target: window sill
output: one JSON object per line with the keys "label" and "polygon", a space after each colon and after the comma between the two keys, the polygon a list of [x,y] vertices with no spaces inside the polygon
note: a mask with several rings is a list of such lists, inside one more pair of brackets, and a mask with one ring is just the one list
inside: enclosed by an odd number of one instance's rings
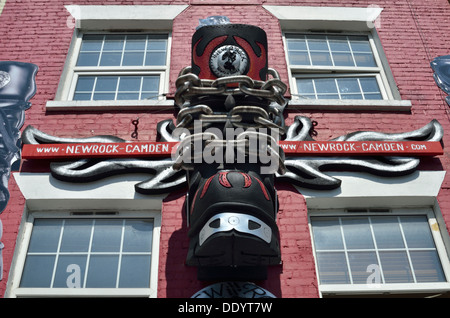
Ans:
{"label": "window sill", "polygon": [[23,297],[135,297],[156,298],[156,294],[151,288],[18,288],[14,290],[13,295],[9,295],[6,297],[16,297],[18,298]]}
{"label": "window sill", "polygon": [[361,295],[382,294],[386,295],[391,294],[403,294],[403,295],[415,293],[432,293],[436,294],[450,292],[450,283],[446,282],[439,282],[437,283],[423,283],[409,284],[405,283],[389,284],[370,284],[348,285],[320,285],[319,289],[322,295],[338,295],[342,296],[349,295]]}
{"label": "window sill", "polygon": [[401,111],[410,112],[412,104],[410,100],[338,100],[332,99],[328,100],[298,99],[289,100],[288,108],[293,109],[299,109],[330,110],[359,110],[382,111]]}
{"label": "window sill", "polygon": [[149,100],[129,101],[123,100],[125,101],[47,101],[46,106],[46,111],[92,111],[127,110],[143,110],[151,108],[152,109],[159,109],[163,108],[169,109],[173,109],[174,105],[174,100]]}

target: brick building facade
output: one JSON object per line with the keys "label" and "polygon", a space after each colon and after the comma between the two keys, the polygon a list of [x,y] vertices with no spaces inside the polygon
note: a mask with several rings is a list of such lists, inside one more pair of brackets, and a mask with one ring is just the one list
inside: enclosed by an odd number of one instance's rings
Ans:
{"label": "brick building facade", "polygon": [[[200,20],[210,16],[227,16],[232,23],[257,25],[267,33],[269,67],[278,71],[281,80],[289,86],[285,96],[289,101],[284,113],[287,127],[300,115],[317,122],[315,139],[325,141],[357,131],[400,133],[418,130],[436,118],[443,129],[444,155],[422,158],[415,172],[401,176],[377,176],[364,172],[329,172],[342,181],[341,188],[329,190],[307,189],[282,180],[276,183],[279,205],[277,219],[282,264],[268,267],[267,279],[253,282],[278,297],[316,297],[347,294],[381,294],[423,295],[446,294],[450,289],[449,263],[450,181],[447,171],[450,164],[447,148],[450,128],[449,113],[444,94],[436,84],[430,64],[433,58],[449,54],[450,8],[448,1],[312,1],[210,0],[168,1],[23,1],[7,0],[0,14],[0,61],[11,60],[32,63],[39,67],[36,79],[37,91],[25,113],[25,126],[32,126],[47,134],[64,138],[81,138],[103,135],[115,136],[130,141],[157,141],[157,123],[175,117],[178,109],[173,105],[179,71],[191,64],[191,38]],[[197,280],[197,268],[185,264],[189,243],[185,212],[185,188],[166,195],[147,196],[134,193],[134,184],[146,178],[138,174],[118,176],[89,183],[71,183],[55,180],[49,175],[49,160],[24,160],[19,171],[14,171],[9,180],[10,200],[0,217],[3,224],[3,278],[0,282],[0,296],[11,297],[42,294],[51,295],[68,292],[57,288],[32,288],[19,282],[27,279],[25,261],[34,255],[28,249],[34,219],[46,218],[67,220],[84,212],[112,213],[154,218],[150,286],[136,290],[132,288],[104,288],[106,295],[130,294],[164,298],[189,297],[215,282]],[[86,93],[73,83],[86,74],[98,80],[102,67],[76,66],[76,58],[83,53],[95,53],[95,49],[86,52],[81,45],[89,42],[87,36],[98,37],[105,51],[109,35],[147,35],[146,42],[164,40],[167,64],[125,69],[127,76],[159,77],[159,86],[151,93],[158,97],[140,101],[76,100],[75,95]],[[405,247],[395,255],[408,255],[410,271],[395,274],[394,262],[389,248],[345,247],[345,252],[329,247],[321,251],[319,241],[321,221],[317,220],[317,233],[314,222],[324,215],[328,217],[324,222],[340,220],[340,230],[344,231],[343,218],[358,216],[365,225],[369,217],[373,231],[376,217],[396,216],[407,242],[407,217],[427,216],[431,235],[435,244],[431,247]],[[341,282],[342,277],[326,268],[325,259],[336,263],[340,252],[347,258],[347,268],[353,268],[352,257],[369,258],[376,254],[394,269],[385,266],[381,287],[373,288],[354,282]],[[358,79],[360,97],[343,98],[351,86],[321,93],[320,82],[333,76],[334,84],[343,79]],[[307,55],[311,61],[326,50],[313,49],[312,43],[328,43],[328,59],[334,59],[332,64],[312,62],[306,67],[296,65]],[[333,51],[332,45],[342,44],[343,35],[350,45],[356,65],[348,68],[346,49]],[[370,78],[376,79],[379,88],[373,93],[361,83]],[[357,50],[352,42],[370,46],[371,51]],[[132,122],[139,118],[137,139],[131,137],[136,127]],[[417,268],[412,282],[401,275],[412,275],[414,264]],[[108,76],[118,71],[111,66]],[[393,283],[389,283],[389,275],[394,275]],[[81,295],[90,295],[88,287]],[[301,46],[309,42],[308,50]]]}

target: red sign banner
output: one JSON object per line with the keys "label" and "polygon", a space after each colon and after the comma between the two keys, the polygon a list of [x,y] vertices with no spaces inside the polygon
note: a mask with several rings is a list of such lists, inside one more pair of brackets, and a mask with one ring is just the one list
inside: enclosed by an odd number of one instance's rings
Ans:
{"label": "red sign banner", "polygon": [[434,156],[443,154],[443,150],[440,142],[420,141],[282,141],[278,143],[284,151],[286,155],[307,155],[330,156],[340,156],[344,155],[361,156],[365,155],[392,156]]}
{"label": "red sign banner", "polygon": [[[440,142],[420,141],[278,141],[286,156],[363,156],[368,155],[375,156],[434,156],[443,154],[443,150]],[[170,157],[173,152],[177,149],[179,142],[135,142],[131,143],[77,143],[69,144],[27,144],[23,145],[22,158],[27,159],[31,159],[104,158],[157,157]]]}

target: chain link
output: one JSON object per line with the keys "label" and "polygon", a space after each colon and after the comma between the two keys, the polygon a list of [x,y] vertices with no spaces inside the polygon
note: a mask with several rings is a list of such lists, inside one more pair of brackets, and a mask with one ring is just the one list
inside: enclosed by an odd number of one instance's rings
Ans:
{"label": "chain link", "polygon": [[283,95],[287,89],[287,85],[282,82],[279,78],[278,72],[269,68],[269,72],[274,78],[265,81],[260,81],[254,80],[247,76],[243,75],[231,76],[219,78],[215,80],[209,80],[201,79],[196,75],[190,72],[190,68],[184,68],[175,83],[176,87],[176,91],[174,97],[176,105],[183,108],[183,104],[190,101],[194,96],[201,95],[218,95],[223,94],[227,95],[244,94],[264,98],[282,105],[286,105],[286,101]]}
{"label": "chain link", "polygon": [[[284,126],[274,123],[282,121],[280,108],[284,108],[287,102],[283,95],[288,87],[281,81],[277,71],[269,68],[267,73],[273,77],[266,81],[258,81],[244,75],[223,77],[215,80],[200,79],[197,75],[191,73],[191,67],[185,67],[180,73],[175,83],[176,87],[175,102],[181,109],[177,116],[176,127],[192,129],[194,120],[200,120],[202,128],[215,123],[230,123],[233,127],[244,128],[262,128],[277,129],[279,133],[285,134]],[[177,157],[173,166],[175,170],[184,169],[189,170],[193,169],[195,164],[202,161],[204,147],[211,147],[214,153],[218,148],[223,150],[231,148],[237,153],[246,156],[269,156],[276,159],[277,163],[274,173],[284,174],[286,170],[284,163],[284,152],[278,145],[274,138],[265,133],[247,130],[237,136],[235,140],[224,140],[209,132],[202,132],[186,136],[181,142],[177,149]],[[191,98],[201,95],[237,95],[243,94],[261,98],[277,103],[279,107],[266,107],[241,105],[232,107],[229,112],[215,112],[207,105],[198,105],[190,106]],[[258,147],[251,146],[251,138],[256,138],[260,142]],[[200,144],[202,149],[193,149]]]}

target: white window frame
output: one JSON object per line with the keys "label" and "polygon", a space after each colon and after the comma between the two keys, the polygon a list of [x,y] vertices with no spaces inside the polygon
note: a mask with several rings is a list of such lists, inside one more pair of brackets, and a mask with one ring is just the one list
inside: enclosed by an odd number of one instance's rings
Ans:
{"label": "white window frame", "polygon": [[[384,9],[376,5],[365,7],[326,7],[304,6],[284,6],[262,5],[265,9],[278,19],[283,33],[283,42],[286,54],[285,59],[287,63],[290,88],[293,95],[288,105],[290,109],[342,110],[410,111],[412,104],[410,100],[402,100],[382,48],[379,38],[375,29],[376,21]],[[377,65],[383,69],[384,75],[380,76],[386,90],[384,100],[355,100],[325,99],[317,100],[296,98],[297,88],[288,60],[285,34],[289,33],[300,34],[310,33],[318,34],[319,31],[332,33],[339,32],[344,35],[363,34],[368,35],[372,45],[376,50]]]}
{"label": "white window frame", "polygon": [[[158,283],[160,239],[162,217],[161,212],[162,202],[166,195],[158,195],[148,196],[136,194],[134,187],[135,183],[142,181],[143,176],[139,174],[116,176],[84,184],[74,184],[55,180],[50,173],[15,173],[13,175],[25,200],[25,207],[20,226],[10,272],[6,288],[5,297],[80,297],[145,297],[156,298]],[[33,225],[33,219],[38,217],[55,218],[73,217],[73,212],[93,213],[92,218],[102,217],[109,218],[113,217],[126,218],[150,218],[154,221],[150,280],[150,288],[42,288],[19,288],[20,283]],[[80,215],[79,218],[86,218],[86,215]]]}
{"label": "white window frame", "polygon": [[[174,18],[189,6],[187,5],[68,5],[64,7],[68,10],[67,27],[75,27],[72,40],[54,100],[48,100],[46,104],[46,111],[81,111],[92,110],[96,111],[109,110],[145,110],[151,108],[173,108],[173,100],[167,100],[164,95],[160,99],[128,101],[124,100],[112,101],[72,101],[73,91],[74,70],[81,45],[82,36],[85,32],[98,34],[107,33],[116,34],[120,33],[135,34],[168,34],[168,39],[165,69],[149,66],[139,68],[133,67],[121,68],[121,71],[137,72],[143,74],[154,74],[158,72],[164,73],[160,83],[160,95],[168,94],[169,86],[170,59],[172,36],[171,31]],[[80,71],[87,71],[87,69],[76,67]],[[109,71],[104,66],[102,70]],[[109,70],[114,72],[114,67]]]}
{"label": "white window frame", "polygon": [[[372,75],[376,75],[377,80],[383,100],[392,100],[394,99],[377,47],[374,42],[372,34],[368,32],[348,32],[336,33],[299,31],[293,32],[284,31],[283,34],[283,38],[285,50],[286,60],[288,64],[288,72],[290,81],[291,93],[293,99],[300,99],[297,88],[296,81],[296,77],[314,77],[318,76],[335,78],[340,77],[356,77]],[[287,47],[287,42],[286,38],[296,34],[300,36],[317,35],[323,35],[356,36],[367,36],[375,61],[377,66],[373,67],[341,66],[314,66],[292,65],[289,62],[289,53]]]}
{"label": "white window frame", "polygon": [[319,284],[319,291],[322,296],[331,295],[352,295],[375,294],[409,294],[416,293],[437,294],[450,291],[450,264],[446,248],[444,244],[444,239],[441,234],[436,216],[431,207],[417,207],[417,208],[383,209],[370,208],[364,209],[360,208],[356,209],[340,209],[312,210],[308,212],[308,217],[310,232],[312,242],[318,280],[320,283],[320,273],[318,269],[314,240],[313,231],[311,224],[311,217],[324,216],[379,216],[423,215],[427,217],[430,228],[435,244],[436,248],[447,282],[427,283],[364,284]]}
{"label": "white window frame", "polygon": [[165,100],[164,95],[168,93],[169,81],[170,52],[171,44],[171,32],[154,32],[150,31],[146,32],[123,32],[119,33],[128,35],[139,34],[145,35],[158,34],[167,35],[166,61],[165,65],[159,66],[104,66],[100,67],[94,66],[90,67],[82,66],[76,66],[81,47],[83,36],[86,34],[97,34],[101,35],[114,34],[120,34],[115,32],[92,32],[76,30],[71,48],[68,54],[66,69],[62,76],[59,89],[55,99],[63,101],[74,102],[71,104],[84,104],[88,103],[94,105],[110,105],[141,104],[146,102],[151,105],[156,103],[150,100],[122,101],[72,101],[78,77],[85,75],[95,75],[99,76],[104,75],[113,75],[117,76],[126,75],[138,75],[142,76],[149,75],[160,75],[160,83],[158,92],[159,96],[157,100],[161,101]]}
{"label": "white window frame", "polygon": [[[159,75],[160,79],[158,94],[158,100],[163,100],[163,94],[164,94],[162,89],[165,85],[166,80],[167,76],[166,77],[166,72],[162,71],[159,72],[155,71],[127,71],[129,70],[119,72],[119,71],[108,73],[104,72],[94,71],[86,70],[88,71],[79,71],[74,73],[72,82],[69,91],[68,96],[70,96],[70,100],[73,100],[74,95],[79,76],[120,76],[118,77],[125,76],[140,76]],[[121,100],[106,100],[102,102],[116,102]],[[91,102],[97,102],[95,101],[88,101]],[[117,95],[117,90],[115,92]]]}
{"label": "white window frame", "polygon": [[[157,292],[159,237],[161,222],[160,213],[152,211],[104,211],[104,214],[100,211],[73,211],[50,211],[26,212],[26,220],[20,232],[20,245],[16,247],[16,252],[12,282],[6,297],[75,297],[79,296],[86,297],[122,297],[126,296],[139,297],[156,297]],[[79,219],[86,219],[90,218],[94,219],[131,219],[135,218],[144,219],[152,219],[154,224],[152,242],[150,279],[149,288],[28,288],[20,287],[20,282],[26,260],[28,248],[33,229],[33,224],[35,219],[46,219],[44,218]],[[75,212],[83,212],[78,214]]]}
{"label": "white window frame", "polygon": [[[382,77],[380,73],[373,73],[369,72],[367,73],[334,73],[330,74],[330,73],[325,74],[319,73],[314,74],[308,73],[309,74],[301,73],[295,74],[292,79],[293,85],[294,85],[292,91],[295,92],[293,98],[297,99],[302,100],[301,96],[297,96],[299,95],[297,90],[296,79],[301,78],[313,79],[318,78],[330,78],[337,79],[335,78],[356,77],[375,77],[375,78],[380,89],[380,92],[384,100],[386,100],[388,96],[388,93],[383,84]],[[336,94],[340,95],[339,89]],[[346,99],[338,99],[341,101]],[[376,101],[375,99],[370,101]]]}

